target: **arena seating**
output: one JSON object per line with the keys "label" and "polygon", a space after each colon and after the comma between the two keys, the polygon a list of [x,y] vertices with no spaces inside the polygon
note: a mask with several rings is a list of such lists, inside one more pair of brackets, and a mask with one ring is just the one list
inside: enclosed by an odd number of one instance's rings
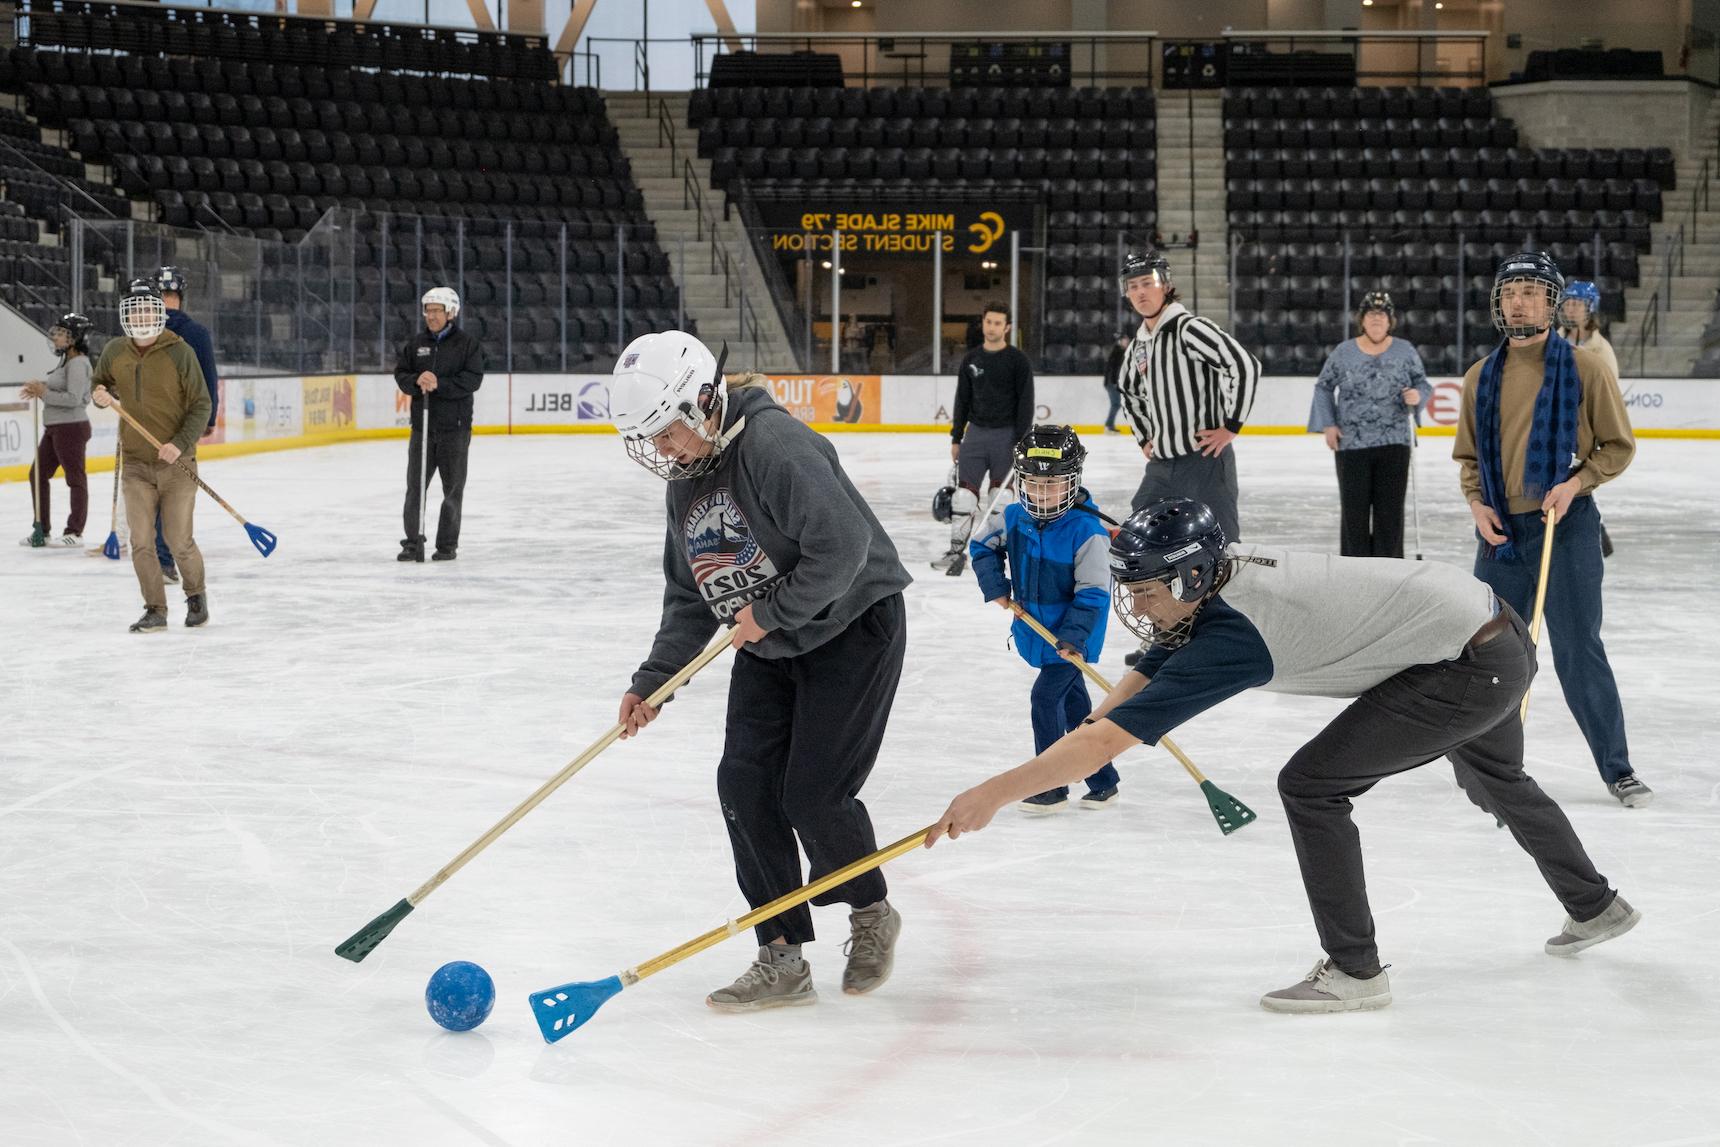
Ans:
{"label": "arena seating", "polygon": [[1156,227],[1156,124],[1154,94],[1149,88],[722,88],[694,91],[689,104],[690,126],[699,129],[699,153],[712,159],[712,184],[734,195],[749,187],[809,201],[881,198],[936,189],[1042,191],[1046,210],[1046,343],[1039,369],[1048,373],[1100,370],[1115,334],[1117,234],[1151,237]]}
{"label": "arena seating", "polygon": [[1551,251],[1572,278],[1595,278],[1598,239],[1599,284],[1610,316],[1622,319],[1623,287],[1638,282],[1637,258],[1648,251],[1651,224],[1662,216],[1662,191],[1673,186],[1674,159],[1667,149],[1528,149],[1519,147],[1514,124],[1493,114],[1491,93],[1483,88],[1245,88],[1226,92],[1225,127],[1228,224],[1236,251],[1234,328],[1273,373],[1312,373],[1347,329],[1343,308],[1344,238],[1350,236],[1350,302],[1378,286],[1390,290],[1398,304],[1400,332],[1418,345],[1431,371],[1458,371],[1456,302],[1462,290],[1465,358],[1495,340],[1487,308],[1492,269],[1503,256],[1530,243]]}
{"label": "arena seating", "polygon": [[[440,274],[462,265],[470,305],[465,320],[495,344],[503,339],[508,286],[500,239],[510,221],[515,235],[513,330],[515,370],[555,370],[562,364],[559,239],[566,228],[569,366],[602,361],[624,337],[674,323],[675,286],[597,91],[508,76],[531,69],[490,61],[491,78],[372,71],[331,62],[302,64],[255,58],[255,45],[241,26],[247,49],[236,56],[165,56],[17,47],[3,54],[0,87],[22,93],[39,123],[61,129],[76,156],[37,146],[61,178],[82,172],[84,161],[108,165],[120,190],[151,204],[158,219],[176,227],[246,234],[290,244],[301,242],[332,207],[362,213],[353,276],[360,285],[356,327],[374,329],[384,299],[395,322],[416,311],[417,266]],[[243,316],[223,325],[222,356],[240,362],[254,358],[257,323]],[[615,331],[617,227],[625,227],[627,331]],[[234,27],[220,22],[216,38],[194,37],[188,50],[221,53]],[[385,283],[377,215],[396,214]],[[34,215],[57,228],[58,206],[13,194]],[[131,201],[110,197],[116,216],[131,217]],[[411,250],[421,232],[430,250],[420,258]],[[464,254],[452,246],[463,231]]]}

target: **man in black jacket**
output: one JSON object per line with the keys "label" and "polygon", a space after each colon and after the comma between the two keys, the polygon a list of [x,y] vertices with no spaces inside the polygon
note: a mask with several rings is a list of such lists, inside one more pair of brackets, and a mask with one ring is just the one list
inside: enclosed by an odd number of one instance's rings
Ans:
{"label": "man in black jacket", "polygon": [[455,325],[461,304],[456,292],[444,286],[428,290],[422,300],[426,329],[403,344],[394,374],[398,387],[413,398],[407,488],[404,510],[405,537],[397,560],[422,562],[425,558],[425,531],[421,519],[424,493],[421,487],[432,470],[439,475],[443,493],[433,561],[454,561],[458,545],[475,395],[483,379],[483,351],[477,339]]}

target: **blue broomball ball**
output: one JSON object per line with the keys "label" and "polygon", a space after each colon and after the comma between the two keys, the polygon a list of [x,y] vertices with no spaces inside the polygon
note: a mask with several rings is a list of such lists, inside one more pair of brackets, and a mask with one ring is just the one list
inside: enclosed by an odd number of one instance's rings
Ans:
{"label": "blue broomball ball", "polygon": [[450,1031],[468,1031],[482,1024],[491,1012],[495,998],[494,984],[490,976],[482,967],[468,961],[454,961],[444,965],[431,976],[426,988],[425,999],[428,1012],[437,1024]]}

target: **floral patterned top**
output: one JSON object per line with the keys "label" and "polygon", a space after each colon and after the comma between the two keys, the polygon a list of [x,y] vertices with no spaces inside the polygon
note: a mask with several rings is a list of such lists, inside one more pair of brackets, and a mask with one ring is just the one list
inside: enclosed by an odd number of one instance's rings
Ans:
{"label": "floral patterned top", "polygon": [[1308,430],[1318,433],[1335,424],[1340,428],[1339,450],[1350,450],[1412,443],[1407,413],[1414,409],[1404,403],[1401,392],[1412,387],[1421,393],[1423,409],[1433,392],[1418,352],[1408,342],[1396,337],[1383,353],[1372,356],[1361,351],[1355,338],[1340,344],[1328,357],[1315,384]]}

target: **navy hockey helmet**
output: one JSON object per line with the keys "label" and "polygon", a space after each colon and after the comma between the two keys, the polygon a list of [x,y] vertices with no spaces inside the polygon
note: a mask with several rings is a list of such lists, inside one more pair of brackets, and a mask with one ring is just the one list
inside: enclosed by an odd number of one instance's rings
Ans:
{"label": "navy hockey helmet", "polygon": [[[1508,338],[1532,338],[1546,331],[1554,320],[1558,301],[1564,290],[1565,280],[1553,258],[1547,252],[1520,252],[1507,258],[1497,269],[1491,295],[1491,313],[1495,328]],[[1513,292],[1512,314],[1507,314],[1503,297],[1505,288],[1514,284],[1528,284],[1532,289],[1526,297],[1520,292]]]}
{"label": "navy hockey helmet", "polygon": [[67,348],[54,347],[55,353],[63,357],[71,349],[87,355],[89,351],[87,339],[93,327],[92,321],[82,313],[68,312],[60,317],[49,330],[50,339],[58,331],[64,331],[68,340]]}
{"label": "navy hockey helmet", "polygon": [[1116,614],[1133,633],[1154,644],[1173,645],[1185,640],[1192,617],[1172,632],[1161,631],[1143,614],[1138,614],[1130,586],[1148,581],[1162,582],[1181,603],[1196,603],[1209,596],[1218,585],[1227,560],[1227,538],[1209,507],[1186,497],[1160,500],[1131,515],[1121,526],[1110,544],[1109,563],[1113,578],[1113,601]]}
{"label": "navy hockey helmet", "polygon": [[162,294],[173,293],[178,295],[183,299],[187,292],[189,277],[183,269],[175,266],[163,266],[158,269],[153,278],[154,284]]}
{"label": "navy hockey helmet", "polygon": [[[1078,498],[1086,449],[1073,429],[1066,425],[1038,425],[1029,430],[1015,446],[1013,467],[1017,478],[1019,502],[1035,520],[1043,523],[1055,520],[1074,506]],[[1059,486],[1051,483],[1057,479],[1063,480]]]}

